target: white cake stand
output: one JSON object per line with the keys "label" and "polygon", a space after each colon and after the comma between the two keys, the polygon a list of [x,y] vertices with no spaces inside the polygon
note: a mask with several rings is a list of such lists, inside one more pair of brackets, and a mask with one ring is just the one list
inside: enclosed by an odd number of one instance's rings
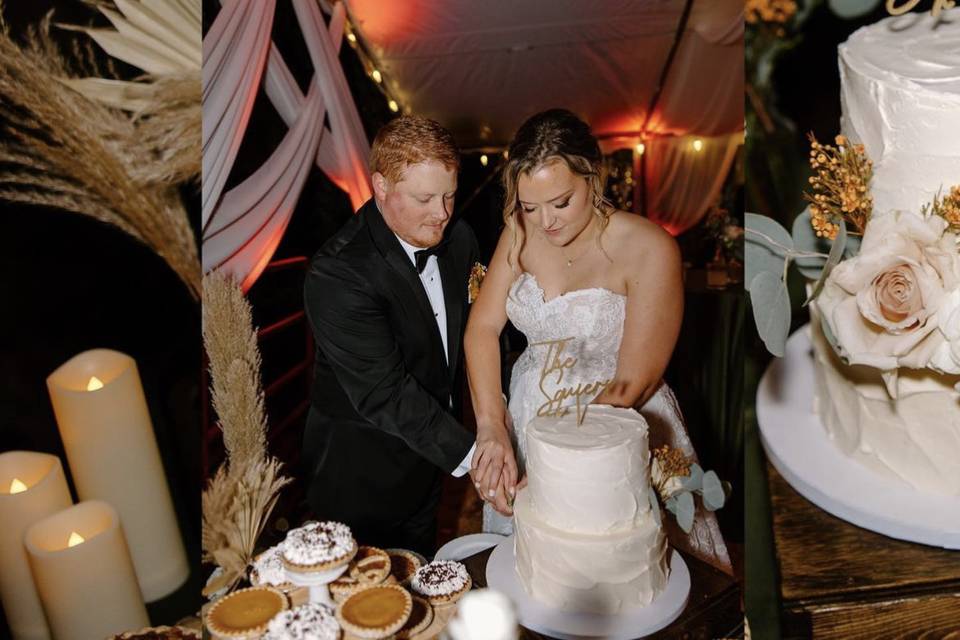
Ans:
{"label": "white cake stand", "polygon": [[950,549],[960,549],[960,497],[925,493],[896,478],[883,475],[844,454],[833,442],[813,410],[814,380],[814,363],[807,325],[789,337],[785,357],[773,361],[762,378],[758,389],[756,407],[762,443],[771,463],[795,490],[822,509],[854,525],[895,538]]}
{"label": "white cake stand", "polygon": [[488,561],[486,575],[488,586],[502,592],[510,598],[516,607],[519,621],[526,628],[563,640],[582,640],[586,638],[600,638],[614,640],[630,640],[651,634],[665,627],[674,621],[686,607],[691,584],[689,570],[678,552],[671,552],[670,575],[666,589],[649,605],[627,609],[615,615],[564,612],[549,607],[536,601],[526,593],[515,570],[514,537],[512,534],[496,546]]}
{"label": "white cake stand", "polygon": [[329,590],[328,585],[342,575],[348,569],[348,563],[336,568],[326,571],[305,573],[295,572],[285,567],[285,572],[288,580],[295,585],[309,588],[309,602],[325,604],[332,608],[336,608],[336,604],[332,599]]}

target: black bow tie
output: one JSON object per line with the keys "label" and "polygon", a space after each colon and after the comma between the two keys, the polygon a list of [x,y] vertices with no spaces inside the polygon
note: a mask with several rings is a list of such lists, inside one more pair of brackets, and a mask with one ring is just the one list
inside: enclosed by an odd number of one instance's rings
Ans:
{"label": "black bow tie", "polygon": [[414,254],[416,265],[418,273],[422,273],[426,266],[429,258],[434,255],[440,256],[447,245],[447,240],[445,239],[438,244],[432,247],[415,251]]}

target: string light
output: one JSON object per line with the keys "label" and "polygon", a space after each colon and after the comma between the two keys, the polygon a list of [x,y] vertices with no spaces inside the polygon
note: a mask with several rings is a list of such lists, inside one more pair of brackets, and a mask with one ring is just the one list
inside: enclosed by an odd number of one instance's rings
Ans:
{"label": "string light", "polygon": [[487,155],[483,153],[480,157],[480,162],[482,166],[486,167],[488,164],[489,160]]}
{"label": "string light", "polygon": [[371,76],[375,82],[379,84],[380,83],[382,82],[382,76],[379,70],[375,69],[372,70]]}
{"label": "string light", "polygon": [[355,44],[357,42],[357,38],[355,34],[351,32],[347,34],[347,38],[348,40],[351,44]]}
{"label": "string light", "polygon": [[694,140],[692,144],[694,151],[699,152],[702,150],[703,146],[703,141],[698,138]]}
{"label": "string light", "polygon": [[638,155],[642,156],[644,154],[645,150],[645,143],[641,142],[637,144],[635,149],[637,154]]}
{"label": "string light", "polygon": [[395,100],[391,99],[388,103],[389,108],[392,112],[396,112],[395,113],[399,111],[399,106],[397,102]]}

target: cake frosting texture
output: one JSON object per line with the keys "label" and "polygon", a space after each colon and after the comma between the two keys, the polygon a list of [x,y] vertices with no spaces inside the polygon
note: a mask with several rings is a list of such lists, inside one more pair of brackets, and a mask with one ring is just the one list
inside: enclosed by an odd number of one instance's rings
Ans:
{"label": "cake frosting texture", "polygon": [[960,180],[960,21],[960,8],[943,12],[939,22],[927,12],[887,18],[857,31],[838,49],[842,87],[842,132],[854,142],[864,144],[867,155],[874,163],[873,193],[875,215],[891,210],[919,212],[922,205],[930,202],[941,188],[945,192]]}
{"label": "cake frosting texture", "polygon": [[635,410],[591,405],[581,426],[572,412],[561,418],[535,418],[526,426],[528,486],[517,497],[515,516],[517,570],[524,588],[536,599],[557,609],[612,614],[623,608],[650,603],[667,583],[666,539],[659,523],[659,505],[650,505],[649,454],[646,422]]}

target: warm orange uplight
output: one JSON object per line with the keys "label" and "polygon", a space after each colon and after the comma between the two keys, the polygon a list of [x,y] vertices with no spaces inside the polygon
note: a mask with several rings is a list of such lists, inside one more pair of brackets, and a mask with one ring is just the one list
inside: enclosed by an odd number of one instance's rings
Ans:
{"label": "warm orange uplight", "polygon": [[81,535],[74,531],[70,535],[68,542],[68,548],[76,546],[84,542],[85,540]]}

